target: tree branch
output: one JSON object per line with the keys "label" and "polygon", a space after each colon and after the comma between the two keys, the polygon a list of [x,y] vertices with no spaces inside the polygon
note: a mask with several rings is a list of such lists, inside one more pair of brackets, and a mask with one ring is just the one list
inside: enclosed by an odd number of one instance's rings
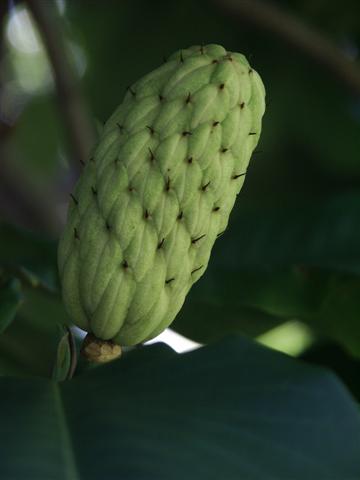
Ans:
{"label": "tree branch", "polygon": [[76,78],[72,67],[68,59],[66,46],[64,42],[64,34],[54,11],[53,5],[49,2],[40,0],[27,0],[28,6],[37,24],[43,39],[53,71],[59,102],[65,124],[67,127],[68,135],[72,146],[75,170],[79,171],[81,164],[85,164],[87,160],[95,138],[95,134],[88,110],[83,98]]}
{"label": "tree branch", "polygon": [[242,22],[250,23],[256,27],[267,31],[276,35],[326,68],[354,93],[360,96],[360,70],[359,66],[345,55],[343,51],[320,33],[297,19],[270,2],[265,2],[258,0],[213,0],[223,11]]}
{"label": "tree branch", "polygon": [[[8,154],[6,147],[6,143],[8,139],[14,132],[15,126],[7,124],[1,117],[0,120],[0,221],[4,220],[17,223],[28,228],[35,230],[42,230],[53,233],[57,230],[59,219],[54,213],[51,202],[45,202],[41,196],[41,192],[34,192],[32,187],[29,184],[28,179],[19,169],[15,169]],[[0,2],[0,59],[3,59],[4,51],[4,28],[8,10],[7,2]],[[0,80],[0,90],[2,86],[2,82]]]}

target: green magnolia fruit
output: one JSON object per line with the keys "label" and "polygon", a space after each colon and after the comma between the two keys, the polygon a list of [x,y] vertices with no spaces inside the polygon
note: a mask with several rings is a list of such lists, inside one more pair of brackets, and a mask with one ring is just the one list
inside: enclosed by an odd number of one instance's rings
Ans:
{"label": "green magnolia fruit", "polygon": [[204,274],[215,239],[227,226],[229,215],[243,183],[251,154],[258,142],[264,110],[264,87],[258,74],[251,68],[243,55],[227,51],[219,45],[197,46],[174,53],[164,64],[129,87],[123,102],[106,123],[94,154],[85,167],[72,198],[67,223],[59,245],[59,266],[65,304],[72,319],[78,326],[102,340],[110,340],[121,345],[133,345],[156,336],[171,323],[180,309],[190,288]]}

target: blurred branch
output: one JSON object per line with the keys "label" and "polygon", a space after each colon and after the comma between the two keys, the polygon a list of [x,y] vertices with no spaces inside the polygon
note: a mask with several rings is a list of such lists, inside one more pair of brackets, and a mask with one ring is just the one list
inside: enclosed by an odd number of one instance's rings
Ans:
{"label": "blurred branch", "polygon": [[3,37],[4,23],[7,12],[7,6],[5,2],[0,3],[0,49],[2,52],[3,46]]}
{"label": "blurred branch", "polygon": [[67,55],[66,45],[64,41],[64,33],[54,10],[54,3],[40,0],[27,0],[28,6],[37,24],[45,45],[53,71],[60,106],[67,129],[73,152],[74,161],[74,167],[78,172],[81,164],[85,164],[88,158],[95,136],[94,130],[87,107],[80,91],[75,74]]}
{"label": "blurred branch", "polygon": [[[11,163],[8,159],[5,147],[6,140],[13,132],[15,127],[4,122],[0,115],[0,212],[2,219],[20,224],[32,229],[39,229],[54,232],[59,221],[54,214],[49,203],[44,201],[36,191],[36,193],[29,187],[27,179],[20,171],[15,171]],[[8,3],[0,1],[0,64],[4,55],[4,25],[7,17],[8,9]],[[0,91],[2,85],[0,80]]]}
{"label": "blurred branch", "polygon": [[344,52],[319,32],[311,28],[293,16],[272,3],[259,0],[213,0],[218,7],[238,20],[242,22],[250,23],[259,28],[275,34],[326,68],[351,90],[358,95],[360,95],[360,69],[357,64],[346,56]]}

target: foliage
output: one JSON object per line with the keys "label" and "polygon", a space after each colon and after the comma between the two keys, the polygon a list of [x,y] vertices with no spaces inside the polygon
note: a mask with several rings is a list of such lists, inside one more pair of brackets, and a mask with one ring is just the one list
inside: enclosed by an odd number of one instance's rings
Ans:
{"label": "foliage", "polygon": [[[1,410],[9,412],[2,424],[3,438],[0,451],[0,478],[20,478],[37,479],[40,471],[44,478],[123,478],[130,479],[187,478],[208,479],[217,478],[220,473],[227,479],[245,478],[258,480],[272,478],[301,480],[305,478],[357,478],[360,474],[358,458],[360,438],[360,419],[356,408],[337,379],[325,370],[305,365],[242,338],[234,337],[191,353],[179,355],[161,344],[130,353],[125,359],[94,369],[70,382],[56,383],[46,380],[16,380],[12,378],[0,379],[2,389],[7,393],[0,401]],[[13,456],[20,440],[23,460],[15,462]],[[21,397],[27,397],[27,404],[22,406]]]}
{"label": "foliage", "polygon": [[[173,326],[176,331],[207,345],[191,353],[178,354],[163,345],[136,348],[110,364],[92,368],[80,358],[73,378],[79,340],[64,309],[57,276],[57,239],[78,167],[55,97],[58,93],[50,77],[42,84],[37,70],[50,72],[43,44],[26,42],[11,30],[11,15],[5,19],[0,134],[0,358],[1,406],[0,475],[1,479],[94,478],[223,478],[353,480],[360,477],[359,359],[360,353],[360,227],[359,102],[337,77],[285,41],[226,13],[219,2],[180,0],[148,2],[141,0],[103,3],[67,2],[60,18],[69,59],[93,116],[102,124],[123,97],[127,85],[157,66],[171,51],[194,44],[221,43],[231,50],[244,52],[262,77],[267,91],[267,106],[261,142],[251,161],[247,179],[225,233],[218,239],[206,274],[192,290]],[[321,32],[352,56],[360,39],[360,25],[355,0],[348,0],[340,7],[337,2],[280,0],[278,6]],[[258,339],[267,335],[269,346],[286,345],[285,327],[295,320],[307,325],[313,344],[290,357],[259,345]],[[283,335],[281,342],[271,344],[276,335]],[[26,83],[19,75],[26,65]],[[16,11],[24,11],[25,4],[18,3]]]}

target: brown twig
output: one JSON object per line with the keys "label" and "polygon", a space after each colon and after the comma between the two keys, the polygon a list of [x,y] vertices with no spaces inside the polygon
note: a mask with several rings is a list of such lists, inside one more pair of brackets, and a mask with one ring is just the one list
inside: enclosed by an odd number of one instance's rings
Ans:
{"label": "brown twig", "polygon": [[233,17],[242,22],[247,23],[276,35],[326,68],[354,93],[360,96],[360,69],[356,62],[347,57],[344,52],[323,35],[310,27],[272,3],[259,0],[213,0],[220,8]]}
{"label": "brown twig", "polygon": [[54,10],[54,5],[50,2],[39,0],[27,0],[28,6],[37,24],[43,39],[53,71],[59,102],[72,147],[74,160],[74,166],[78,171],[81,164],[86,163],[95,137],[94,129],[89,114],[88,109],[82,96],[75,74],[67,56],[67,50],[64,40],[64,34],[59,21]]}
{"label": "brown twig", "polygon": [[[13,134],[16,127],[5,122],[1,116],[0,121],[0,214],[1,220],[13,222],[34,230],[41,230],[53,233],[57,231],[59,220],[54,212],[50,202],[45,202],[41,196],[41,192],[35,191],[25,174],[15,167],[9,154],[6,147],[8,138]],[[8,6],[7,2],[0,2],[0,59],[2,59],[4,54],[4,44],[3,40],[4,30],[4,26],[7,16],[8,10]],[[3,84],[0,81],[0,90]]]}

